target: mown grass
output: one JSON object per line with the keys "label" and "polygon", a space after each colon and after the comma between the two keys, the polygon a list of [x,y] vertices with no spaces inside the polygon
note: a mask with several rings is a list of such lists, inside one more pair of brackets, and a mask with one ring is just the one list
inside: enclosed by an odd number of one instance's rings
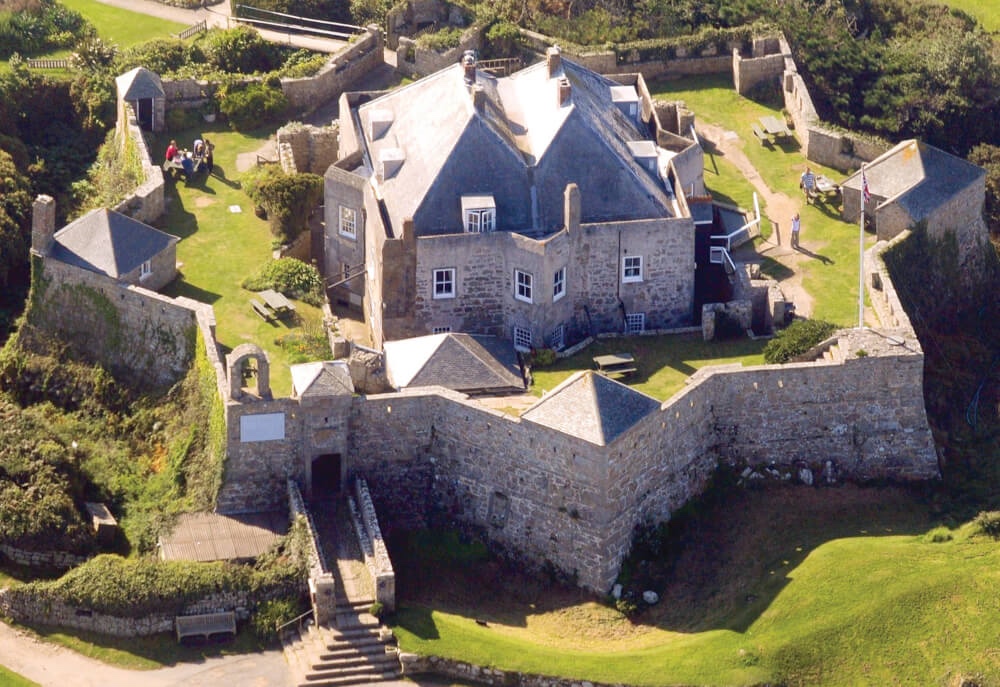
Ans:
{"label": "mown grass", "polygon": [[4,685],[4,687],[40,687],[38,684],[23,677],[1,666],[0,667],[0,685]]}
{"label": "mown grass", "polygon": [[763,364],[763,347],[767,341],[746,339],[704,342],[700,333],[678,335],[600,339],[576,355],[559,360],[550,367],[532,369],[534,380],[531,392],[539,396],[551,390],[578,370],[594,368],[592,357],[617,352],[631,353],[637,360],[637,372],[619,379],[636,390],[664,401],[681,389],[690,375],[704,366],[732,363],[741,363],[746,366]]}
{"label": "mown grass", "polygon": [[[698,120],[718,125],[737,134],[743,142],[744,152],[770,190],[798,199],[803,197],[798,187],[799,178],[806,166],[837,181],[845,177],[842,173],[807,161],[796,141],[772,146],[761,146],[751,134],[751,125],[763,115],[783,116],[779,108],[754,102],[737,94],[727,74],[651,83],[650,89],[654,96],[669,100],[683,100],[695,113]],[[857,313],[859,251],[859,227],[840,220],[839,206],[832,203],[802,204],[802,241],[813,246],[812,252],[802,252],[813,259],[800,262],[803,287],[814,300],[812,317],[847,326],[856,325]],[[705,159],[705,181],[714,196],[749,208],[753,186],[718,152],[712,150]],[[791,218],[773,217],[787,245]],[[761,267],[766,274],[781,267],[765,260]],[[866,237],[866,247],[875,240],[869,233]]]}
{"label": "mown grass", "polygon": [[943,4],[963,11],[971,16],[975,17],[983,27],[990,32],[1000,32],[1000,4],[994,1],[974,0],[940,0]]}
{"label": "mown grass", "polygon": [[96,0],[59,0],[60,4],[78,12],[94,26],[102,40],[113,43],[123,48],[142,43],[157,38],[168,38],[186,28],[187,25],[101,3]]}
{"label": "mown grass", "polygon": [[[707,524],[674,544],[671,576],[659,603],[633,623],[599,601],[579,597],[579,592],[532,588],[532,578],[508,580],[509,571],[484,566],[465,569],[465,578],[446,575],[438,562],[424,570],[400,570],[400,578],[443,579],[407,598],[411,586],[404,581],[394,630],[403,650],[449,657],[500,668],[616,684],[650,685],[895,685],[958,684],[956,676],[978,676],[980,686],[1000,684],[1000,661],[995,640],[1000,634],[1000,600],[994,591],[1000,580],[1000,547],[968,526],[949,532],[950,540],[932,526],[921,500],[901,491],[853,488],[816,490],[801,487],[745,493],[733,502],[720,499]],[[735,534],[724,532],[727,520]]]}
{"label": "mown grass", "polygon": [[[269,324],[255,314],[248,303],[255,295],[241,287],[242,281],[258,271],[271,257],[272,238],[267,222],[256,217],[250,200],[241,187],[236,166],[237,154],[258,150],[272,130],[265,130],[249,133],[236,133],[217,123],[202,128],[173,133],[153,139],[151,156],[160,161],[169,138],[175,138],[181,146],[190,148],[195,137],[208,136],[215,146],[213,175],[197,174],[190,182],[179,179],[166,181],[167,211],[157,226],[182,238],[176,251],[182,267],[180,277],[164,292],[170,296],[184,296],[213,305],[217,322],[217,339],[226,352],[245,342],[255,343],[267,352],[270,360],[272,392],[276,396],[288,396],[291,391],[290,363],[301,362],[302,357],[275,344],[278,337],[293,331],[314,331],[322,327],[322,312],[313,306],[297,301],[295,315]],[[231,206],[238,206],[241,212],[231,212]]]}

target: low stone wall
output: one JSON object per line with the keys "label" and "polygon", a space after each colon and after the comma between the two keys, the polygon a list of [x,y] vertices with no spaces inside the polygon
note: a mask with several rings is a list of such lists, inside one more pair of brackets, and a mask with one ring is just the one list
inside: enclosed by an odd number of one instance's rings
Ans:
{"label": "low stone wall", "polygon": [[137,122],[135,114],[130,104],[120,101],[116,126],[118,137],[126,137],[134,142],[139,152],[143,171],[143,181],[129,196],[112,209],[146,223],[152,223],[162,215],[165,209],[164,192],[165,181],[162,168],[153,162],[145,137]]}
{"label": "low stone wall", "polygon": [[332,164],[337,161],[338,153],[339,122],[334,121],[331,126],[319,127],[297,123],[291,123],[278,129],[276,137],[279,161],[284,171],[289,174],[300,173],[311,173],[323,175]]}
{"label": "low stone wall", "polygon": [[322,624],[328,623],[336,617],[335,577],[326,567],[326,560],[317,530],[311,514],[306,507],[300,491],[294,480],[288,479],[288,487],[289,509],[292,519],[303,518],[306,524],[308,533],[308,550],[307,554],[308,564],[307,582],[315,622]]}
{"label": "low stone wall", "polygon": [[702,332],[703,340],[708,341],[714,340],[716,335],[716,325],[720,312],[736,320],[744,331],[750,330],[753,317],[753,308],[751,300],[735,300],[724,303],[712,303],[704,304],[702,308]]}
{"label": "low stone wall", "polygon": [[0,544],[0,555],[17,565],[35,568],[45,568],[68,569],[84,563],[89,559],[85,556],[81,556],[62,551],[29,551],[4,544]]}
{"label": "low stone wall", "polygon": [[421,46],[417,39],[402,36],[398,38],[397,59],[397,72],[412,78],[429,75],[459,62],[464,52],[468,50],[480,50],[480,28],[476,25],[463,32],[459,45],[442,53]]}
{"label": "low stone wall", "polygon": [[138,637],[174,631],[174,618],[178,615],[184,615],[226,611],[233,611],[240,622],[250,618],[251,608],[255,603],[246,592],[217,593],[182,607],[174,612],[165,612],[134,618],[99,613],[87,608],[69,605],[59,601],[39,598],[16,586],[0,591],[0,613],[20,623],[32,625],[44,625],[82,630],[117,637]]}
{"label": "low stone wall", "polygon": [[365,480],[360,478],[355,481],[355,493],[360,519],[369,547],[365,549],[365,562],[375,583],[376,598],[388,611],[395,610],[395,579],[393,567],[379,526],[377,514]]}
{"label": "low stone wall", "polygon": [[622,687],[619,685],[612,686],[603,683],[501,670],[436,656],[425,656],[409,653],[400,653],[399,658],[404,676],[431,674],[459,680],[498,687]]}

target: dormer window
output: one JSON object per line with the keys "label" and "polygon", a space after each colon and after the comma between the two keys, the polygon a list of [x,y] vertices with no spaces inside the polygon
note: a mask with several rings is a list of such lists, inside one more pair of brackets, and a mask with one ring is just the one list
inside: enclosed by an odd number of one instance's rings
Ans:
{"label": "dormer window", "polygon": [[492,195],[467,195],[461,197],[464,228],[467,233],[483,233],[496,231],[496,208],[494,199]]}

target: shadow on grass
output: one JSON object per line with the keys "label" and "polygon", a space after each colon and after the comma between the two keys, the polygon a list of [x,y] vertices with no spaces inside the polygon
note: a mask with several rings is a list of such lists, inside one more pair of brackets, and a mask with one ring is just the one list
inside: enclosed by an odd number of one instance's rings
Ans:
{"label": "shadow on grass", "polygon": [[777,281],[781,281],[789,278],[794,274],[793,270],[775,259],[765,256],[761,256],[760,262],[762,274]]}
{"label": "shadow on grass", "polygon": [[145,637],[120,638],[86,631],[40,625],[23,625],[40,637],[106,663],[134,670],[150,670],[182,664],[198,664],[209,658],[227,655],[251,654],[274,647],[263,643],[251,632],[244,630],[238,633],[235,639],[199,644],[179,644],[173,633],[162,633]]}
{"label": "shadow on grass", "polygon": [[801,246],[795,246],[794,250],[807,256],[808,257],[821,261],[824,265],[831,265],[835,263],[835,261],[826,256],[809,250]]}
{"label": "shadow on grass", "polygon": [[[651,552],[641,562],[632,558],[623,564],[620,579],[629,598],[641,600],[643,590],[657,591],[661,600],[632,618],[632,623],[688,633],[725,629],[745,633],[791,581],[795,570],[819,546],[838,538],[923,534],[932,526],[924,493],[897,487],[843,485],[836,487],[818,488],[777,483],[754,489],[736,486],[731,478],[726,485],[714,485],[700,499],[677,512],[662,533],[646,539]],[[459,564],[424,554],[419,542],[427,539],[423,533],[396,533],[390,545],[397,576],[397,592],[401,610],[394,622],[421,639],[438,639],[440,632],[431,615],[432,610],[473,620],[525,629],[535,626],[528,620],[569,609],[580,633],[595,639],[606,632],[609,643],[616,641],[615,623],[622,620],[607,598],[576,588],[568,577],[492,556]],[[462,641],[449,631],[439,639],[449,643]],[[633,552],[642,546],[633,541]],[[444,532],[438,536],[461,536]]]}
{"label": "shadow on grass", "polygon": [[197,232],[198,228],[197,217],[193,213],[186,210],[177,189],[177,182],[167,182],[164,187],[164,194],[167,211],[157,222],[158,227],[182,239],[188,238]]}
{"label": "shadow on grass", "polygon": [[172,297],[183,296],[202,303],[213,304],[221,298],[221,295],[196,286],[184,280],[183,276],[180,276],[163,290],[164,295]]}
{"label": "shadow on grass", "polygon": [[236,190],[243,188],[239,181],[231,180],[226,177],[226,172],[224,167],[219,165],[215,165],[209,177],[212,181],[217,181],[224,184],[230,188]]}

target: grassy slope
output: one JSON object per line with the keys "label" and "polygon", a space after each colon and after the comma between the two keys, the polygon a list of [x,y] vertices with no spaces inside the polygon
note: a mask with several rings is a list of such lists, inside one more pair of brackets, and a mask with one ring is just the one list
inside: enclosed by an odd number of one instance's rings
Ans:
{"label": "grassy slope", "polygon": [[4,685],[4,687],[39,687],[38,684],[27,679],[0,666],[0,685]]}
{"label": "grassy slope", "polygon": [[[935,544],[924,533],[929,525],[911,497],[867,490],[802,491],[800,487],[782,492],[758,492],[719,505],[716,526],[729,519],[737,533],[731,540],[703,540],[696,536],[683,543],[661,603],[637,624],[629,623],[610,608],[568,597],[555,600],[545,592],[534,598],[456,602],[445,589],[429,607],[407,599],[397,616],[396,632],[403,650],[455,657],[484,665],[605,682],[644,685],[748,685],[772,682],[789,685],[826,685],[945,684],[956,675],[980,675],[982,686],[1000,684],[1000,660],[995,647],[1000,631],[1000,601],[993,591],[1000,580],[1000,549],[995,542],[959,530],[953,540]],[[477,572],[487,595],[500,594],[481,571]],[[813,507],[796,508],[798,500],[813,501]],[[489,628],[474,622],[485,615]]]}
{"label": "grassy slope", "polygon": [[944,4],[954,8],[959,9],[976,18],[979,22],[987,31],[994,32],[1000,32],[1000,4],[993,0],[939,0]]}

